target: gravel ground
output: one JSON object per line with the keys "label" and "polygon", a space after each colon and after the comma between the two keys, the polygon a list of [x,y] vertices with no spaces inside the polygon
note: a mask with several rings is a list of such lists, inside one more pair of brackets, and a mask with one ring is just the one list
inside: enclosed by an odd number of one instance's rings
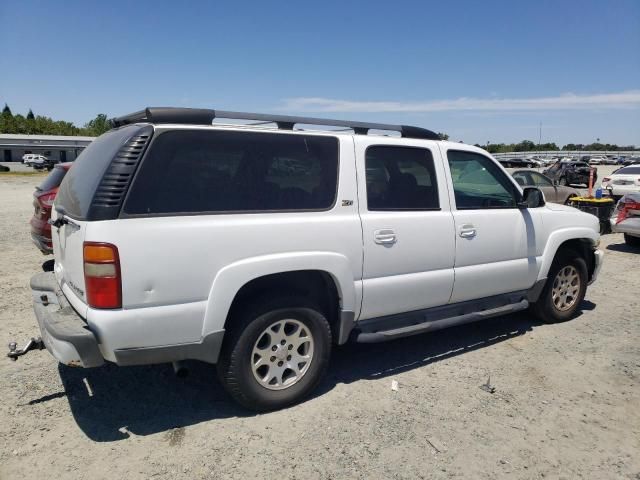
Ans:
{"label": "gravel ground", "polygon": [[[5,382],[0,394],[0,479],[21,475],[27,478],[95,479],[104,478],[278,478],[282,479],[393,478],[545,478],[640,479],[640,326],[637,319],[640,308],[640,252],[626,247],[620,234],[603,236],[605,263],[599,281],[590,287],[580,315],[572,321],[555,325],[541,325],[523,313],[384,344],[343,346],[335,351],[329,373],[317,395],[300,405],[275,413],[252,415],[233,404],[218,385],[213,367],[193,361],[188,379],[177,379],[168,365],[120,368],[111,365],[88,370],[59,366],[47,352],[33,352],[16,362],[0,361],[0,374]],[[37,333],[28,287],[29,279],[45,258],[30,243],[28,228],[33,187],[42,177],[0,176],[0,339],[22,341]],[[496,390],[492,395],[479,387],[489,379]],[[392,380],[398,381],[398,391],[391,391]]]}

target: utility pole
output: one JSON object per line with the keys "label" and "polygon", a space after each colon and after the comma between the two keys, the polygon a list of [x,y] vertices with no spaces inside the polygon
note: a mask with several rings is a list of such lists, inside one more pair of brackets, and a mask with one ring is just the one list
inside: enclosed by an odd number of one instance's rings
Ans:
{"label": "utility pole", "polygon": [[541,139],[542,122],[540,122],[539,125],[539,137],[538,148],[538,152],[540,151]]}

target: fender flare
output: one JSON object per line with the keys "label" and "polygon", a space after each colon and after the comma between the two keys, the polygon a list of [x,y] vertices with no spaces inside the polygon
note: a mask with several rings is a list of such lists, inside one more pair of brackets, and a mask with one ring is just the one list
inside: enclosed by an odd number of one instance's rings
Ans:
{"label": "fender flare", "polygon": [[352,267],[346,256],[332,252],[312,251],[266,255],[246,258],[225,266],[215,276],[207,301],[202,332],[203,336],[211,332],[224,329],[229,310],[236,295],[242,287],[251,281],[267,275],[302,270],[315,270],[328,273],[335,283],[343,311],[357,312],[356,303],[356,291]]}
{"label": "fender flare", "polygon": [[550,234],[547,240],[542,256],[542,262],[537,279],[541,280],[546,278],[557,252],[563,243],[572,240],[589,240],[594,248],[599,238],[599,234],[592,229],[587,227],[572,227],[555,231]]}

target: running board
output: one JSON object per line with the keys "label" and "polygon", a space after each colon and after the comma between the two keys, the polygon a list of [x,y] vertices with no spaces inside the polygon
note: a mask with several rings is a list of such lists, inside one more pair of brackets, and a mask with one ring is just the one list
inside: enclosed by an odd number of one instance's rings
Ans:
{"label": "running board", "polygon": [[416,324],[388,330],[381,330],[373,332],[358,332],[356,335],[356,341],[360,343],[377,343],[413,335],[478,321],[497,316],[504,315],[527,309],[529,305],[528,300],[522,298],[519,302],[498,307],[461,315],[435,320],[429,320]]}

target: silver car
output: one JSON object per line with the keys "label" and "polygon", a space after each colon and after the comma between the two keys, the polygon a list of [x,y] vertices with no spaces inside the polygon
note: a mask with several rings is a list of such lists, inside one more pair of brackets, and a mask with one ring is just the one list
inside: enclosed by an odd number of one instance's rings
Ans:
{"label": "silver car", "polygon": [[509,171],[518,184],[524,187],[529,186],[536,187],[541,190],[544,194],[546,201],[556,203],[567,204],[571,198],[580,196],[579,192],[574,188],[567,186],[563,186],[559,185],[546,176],[538,172],[524,169]]}
{"label": "silver car", "polygon": [[612,232],[617,233],[623,233],[625,241],[629,246],[640,247],[640,193],[631,193],[625,195],[619,200],[610,220]]}

